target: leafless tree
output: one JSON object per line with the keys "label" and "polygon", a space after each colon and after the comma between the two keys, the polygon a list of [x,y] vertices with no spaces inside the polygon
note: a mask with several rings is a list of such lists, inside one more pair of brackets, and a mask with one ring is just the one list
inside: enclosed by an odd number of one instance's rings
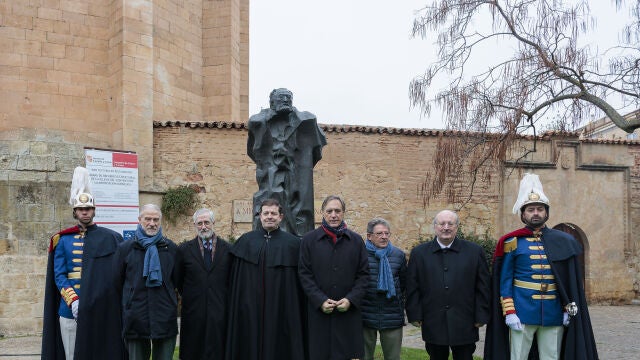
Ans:
{"label": "leafless tree", "polygon": [[[428,39],[436,35],[437,61],[431,64],[423,74],[411,81],[409,94],[412,106],[419,107],[425,115],[430,114],[433,106],[441,108],[447,129],[461,131],[455,137],[442,137],[439,146],[440,151],[448,151],[448,157],[436,154],[433,173],[428,175],[423,191],[426,202],[447,184],[467,178],[472,191],[479,175],[486,181],[490,173],[482,168],[501,163],[508,148],[521,133],[536,136],[536,130],[551,122],[554,129],[572,130],[592,111],[599,109],[620,128],[630,133],[640,126],[640,116],[624,117],[611,103],[613,97],[638,107],[640,100],[640,0],[610,0],[620,10],[630,8],[631,22],[625,27],[618,46],[611,49],[600,49],[584,44],[583,38],[596,27],[596,20],[590,9],[588,0],[433,0],[416,12],[412,36]],[[479,73],[469,73],[470,64],[489,47],[494,49],[497,41],[503,48],[512,48],[513,52],[503,58],[497,55]],[[442,90],[434,89],[434,79],[449,79],[449,85]],[[484,28],[480,25],[489,19],[492,26]],[[455,194],[448,193],[449,200],[455,199]],[[453,146],[463,147],[452,151]]]}

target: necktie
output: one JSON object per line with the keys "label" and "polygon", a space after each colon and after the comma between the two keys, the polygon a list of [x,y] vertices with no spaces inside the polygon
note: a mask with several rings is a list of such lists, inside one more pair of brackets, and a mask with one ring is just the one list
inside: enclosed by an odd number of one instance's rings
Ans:
{"label": "necktie", "polygon": [[204,243],[204,261],[205,267],[208,271],[211,267],[212,263],[212,258],[211,260],[212,254],[211,243],[208,241]]}

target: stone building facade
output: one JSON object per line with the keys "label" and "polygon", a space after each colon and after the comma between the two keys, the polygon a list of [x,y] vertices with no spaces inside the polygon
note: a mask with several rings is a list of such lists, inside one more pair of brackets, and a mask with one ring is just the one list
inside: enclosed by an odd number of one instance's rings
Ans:
{"label": "stone building facade", "polygon": [[[114,1],[33,0],[0,3],[0,217],[0,335],[38,333],[41,329],[46,253],[50,235],[73,224],[68,194],[73,167],[84,164],[84,147],[132,151],[138,153],[140,203],[159,202],[166,189],[185,184],[198,186],[200,203],[216,212],[216,230],[223,238],[233,238],[250,229],[249,222],[233,220],[239,204],[250,200],[257,188],[254,165],[246,155],[248,105],[248,0]],[[504,162],[486,165],[491,181],[477,183],[469,202],[459,210],[465,232],[498,236],[522,225],[510,211],[522,172],[538,172],[552,201],[550,225],[564,224],[573,229],[585,247],[585,279],[591,301],[623,304],[638,296],[640,283],[637,234],[640,230],[640,146],[639,142],[579,139],[575,134],[556,134],[537,139],[537,152],[515,162],[521,156],[515,149]],[[422,194],[425,178],[433,172],[432,160],[441,139],[455,134],[443,131],[324,125],[328,143],[315,170],[315,196],[317,203],[328,194],[341,194],[347,201],[347,223],[362,234],[369,219],[381,215],[391,221],[394,243],[405,251],[433,236],[432,219],[439,210],[461,206],[438,196],[424,204]],[[179,242],[194,235],[186,216],[175,224],[164,223],[165,234]]]}
{"label": "stone building facade", "polygon": [[[521,175],[526,171],[533,171],[540,175],[551,202],[550,225],[567,224],[575,229],[585,248],[585,281],[591,302],[626,303],[637,296],[640,277],[638,270],[638,237],[632,235],[640,231],[640,144],[629,142],[612,143],[580,139],[566,135],[538,138],[537,151],[516,163],[493,164],[492,182],[477,183],[471,199],[459,212],[465,233],[488,234],[495,238],[522,225],[517,216],[511,213]],[[0,163],[2,167],[0,186],[2,220],[0,224],[0,282],[3,286],[0,298],[0,332],[4,334],[38,333],[41,319],[47,244],[50,234],[73,224],[68,201],[69,183],[74,166],[83,164],[83,142],[68,138],[58,130],[17,129],[0,132]],[[442,131],[340,126],[323,126],[328,142],[321,160],[315,168],[315,198],[318,203],[328,194],[339,194],[347,200],[346,221],[358,233],[365,233],[366,221],[375,216],[382,216],[391,221],[394,244],[407,252],[420,240],[428,240],[433,236],[432,219],[439,210],[459,206],[436,196],[425,207],[419,190],[432,166],[432,158],[440,138],[455,135]],[[141,190],[141,203],[160,203],[163,190],[180,185],[192,185],[200,189],[199,202],[215,211],[217,233],[224,238],[233,238],[250,229],[251,223],[234,220],[234,202],[249,202],[257,187],[255,180],[255,166],[246,154],[247,131],[244,123],[218,122],[156,122],[153,128],[153,160],[140,157],[140,162],[153,161],[152,186]],[[164,222],[164,233],[178,242],[194,236],[189,217],[185,216],[174,225]],[[509,158],[519,158],[519,153],[513,152]]]}

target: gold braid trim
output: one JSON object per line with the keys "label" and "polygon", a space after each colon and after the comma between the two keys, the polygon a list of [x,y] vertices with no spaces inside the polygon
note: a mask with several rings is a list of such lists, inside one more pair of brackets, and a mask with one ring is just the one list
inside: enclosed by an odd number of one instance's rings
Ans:
{"label": "gold braid trim", "polygon": [[62,288],[60,291],[62,297],[66,304],[70,307],[73,302],[74,301],[79,299],[79,298],[75,291],[72,287],[68,287],[66,288]]}
{"label": "gold braid trim", "polygon": [[508,297],[500,297],[500,299],[502,306],[503,316],[505,316],[509,314],[514,314],[516,313],[514,304],[513,299],[514,298]]}

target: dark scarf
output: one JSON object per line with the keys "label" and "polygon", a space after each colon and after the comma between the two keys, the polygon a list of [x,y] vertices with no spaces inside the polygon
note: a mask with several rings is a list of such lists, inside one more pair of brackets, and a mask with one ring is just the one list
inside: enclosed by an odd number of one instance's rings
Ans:
{"label": "dark scarf", "polygon": [[135,237],[136,235],[136,241],[146,250],[145,253],[143,271],[143,277],[146,278],[146,287],[157,287],[162,285],[162,276],[160,260],[157,247],[156,246],[159,241],[163,238],[161,226],[159,227],[157,235],[151,236],[147,235],[140,224],[139,224],[136,230]]}
{"label": "dark scarf", "polygon": [[337,242],[337,238],[342,236],[347,228],[346,222],[342,221],[341,223],[338,227],[334,228],[329,225],[323,217],[322,222],[322,228],[327,235],[331,238],[334,244]]}

